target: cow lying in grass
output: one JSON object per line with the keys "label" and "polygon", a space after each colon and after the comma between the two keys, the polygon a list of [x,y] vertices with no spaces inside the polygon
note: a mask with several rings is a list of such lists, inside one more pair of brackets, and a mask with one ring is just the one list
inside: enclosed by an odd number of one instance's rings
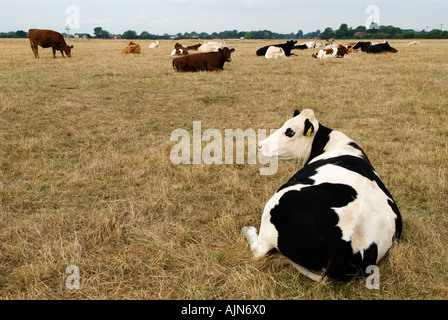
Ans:
{"label": "cow lying in grass", "polygon": [[273,59],[282,58],[286,58],[286,56],[284,51],[282,48],[273,46],[270,46],[266,52],[265,57],[267,59]]}
{"label": "cow lying in grass", "polygon": [[141,49],[140,45],[136,43],[130,42],[128,46],[122,50],[121,54],[140,54],[141,50]]}
{"label": "cow lying in grass", "polygon": [[366,42],[358,41],[353,47],[353,49],[358,50],[356,49],[361,49],[361,51],[368,53],[375,53],[373,54],[379,53],[383,53],[387,52],[396,53],[398,52],[398,50],[390,46],[388,42],[386,41],[383,43],[377,44],[373,44],[370,42]]}
{"label": "cow lying in grass", "polygon": [[358,50],[356,49],[361,49],[362,52],[366,52],[368,48],[373,45],[372,44],[369,40],[369,42],[358,41],[353,47],[353,49]]}
{"label": "cow lying in grass", "polygon": [[227,46],[215,52],[201,53],[183,56],[182,57],[174,58],[172,64],[174,69],[179,72],[186,72],[209,71],[214,71],[223,70],[224,62],[231,62],[231,53],[235,51],[235,49],[229,49]]}
{"label": "cow lying in grass", "polygon": [[272,46],[278,47],[282,48],[285,53],[285,54],[287,57],[291,56],[291,50],[293,50],[295,45],[298,42],[294,40],[290,40],[285,43],[281,44],[276,44],[265,46],[261,48],[259,48],[256,52],[257,56],[265,56],[266,53],[269,47]]}
{"label": "cow lying in grass", "polygon": [[392,246],[394,239],[400,236],[402,228],[401,216],[394,200],[377,174],[362,149],[351,139],[344,134],[321,125],[317,120],[312,110],[305,109],[299,114],[297,109],[293,118],[289,120],[278,130],[266,139],[260,142],[257,148],[261,155],[268,158],[276,157],[280,160],[290,161],[304,167],[283,184],[265,206],[258,235],[255,227],[244,227],[243,232],[249,242],[251,250],[255,258],[264,257],[273,250],[285,256],[304,274],[317,282],[325,276],[335,279],[345,280],[366,272],[367,266],[379,264]]}
{"label": "cow lying in grass", "polygon": [[375,53],[373,54],[389,52],[393,53],[397,53],[398,51],[398,50],[390,46],[388,42],[383,42],[385,43],[376,44],[369,47],[366,51],[368,53]]}
{"label": "cow lying in grass", "polygon": [[189,53],[187,48],[179,43],[176,43],[173,50],[170,55],[173,56],[179,56],[188,55]]}
{"label": "cow lying in grass", "polygon": [[317,52],[312,54],[312,57],[315,58],[325,59],[328,58],[342,58],[347,54],[349,50],[347,46],[343,45],[338,45],[338,46],[334,48],[330,48],[322,49]]}

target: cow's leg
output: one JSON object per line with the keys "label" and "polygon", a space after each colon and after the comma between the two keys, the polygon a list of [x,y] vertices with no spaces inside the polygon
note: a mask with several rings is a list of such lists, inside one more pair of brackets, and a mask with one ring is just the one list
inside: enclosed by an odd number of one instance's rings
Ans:
{"label": "cow's leg", "polygon": [[33,52],[35,56],[35,58],[39,58],[38,51],[38,45],[31,43],[31,47]]}
{"label": "cow's leg", "polygon": [[36,48],[33,48],[33,51],[36,59],[37,57],[39,59],[40,58],[38,52],[38,47],[34,47]]}
{"label": "cow's leg", "polygon": [[54,58],[57,58],[55,56],[56,50],[53,46],[52,49],[52,50]]}

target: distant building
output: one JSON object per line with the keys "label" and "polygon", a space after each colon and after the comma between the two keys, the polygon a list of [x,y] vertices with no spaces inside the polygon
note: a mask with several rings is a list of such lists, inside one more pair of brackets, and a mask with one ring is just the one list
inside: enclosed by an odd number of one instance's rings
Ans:
{"label": "distant building", "polygon": [[109,39],[122,39],[121,35],[117,34],[110,34],[109,37]]}
{"label": "distant building", "polygon": [[360,37],[361,38],[366,36],[369,35],[367,32],[357,32],[353,35],[356,37]]}

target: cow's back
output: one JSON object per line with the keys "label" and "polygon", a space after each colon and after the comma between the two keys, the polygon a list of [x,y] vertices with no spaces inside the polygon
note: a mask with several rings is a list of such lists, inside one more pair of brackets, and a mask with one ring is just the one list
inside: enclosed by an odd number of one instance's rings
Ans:
{"label": "cow's back", "polygon": [[42,29],[30,29],[29,32],[29,38],[32,43],[35,43],[39,45],[44,48],[51,47],[53,46],[57,48],[65,47],[66,45],[65,41],[60,33],[56,32],[57,31]]}
{"label": "cow's back", "polygon": [[[375,171],[364,152],[355,142],[347,140],[347,143],[331,152],[324,152],[313,159],[293,176],[290,180],[279,189],[269,208],[272,222],[278,231],[278,250],[294,261],[299,261],[301,265],[312,270],[318,270],[328,264],[327,275],[333,278],[346,278],[360,270],[364,271],[368,265],[374,265],[382,259],[392,245],[393,237],[400,237],[402,225],[400,214],[393,198]],[[333,131],[329,140],[346,140],[346,136],[339,132]],[[296,246],[299,242],[303,246]]]}
{"label": "cow's back", "polygon": [[202,71],[200,70],[207,71],[214,70],[220,67],[220,58],[221,54],[218,52],[210,52],[206,53],[201,53],[189,55],[184,56],[173,59],[173,67],[178,71]]}

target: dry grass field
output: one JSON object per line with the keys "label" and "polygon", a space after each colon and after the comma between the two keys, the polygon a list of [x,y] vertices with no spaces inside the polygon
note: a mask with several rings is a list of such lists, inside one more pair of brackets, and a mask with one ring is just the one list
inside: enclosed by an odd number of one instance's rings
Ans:
{"label": "dry grass field", "polygon": [[[35,60],[28,39],[0,39],[0,299],[312,299],[448,299],[448,168],[448,40],[421,41],[421,46],[407,47],[409,41],[391,40],[390,44],[399,50],[397,54],[372,55],[353,53],[346,59],[318,60],[310,57],[314,50],[294,51],[297,55],[278,61],[255,56],[256,49],[273,41],[237,40],[225,41],[235,51],[222,72],[177,73],[172,69],[170,53],[176,41],[161,41],[159,49],[148,49],[149,41],[137,41],[142,47],[141,55],[123,56],[119,54],[129,41],[69,40],[74,46],[71,58],[52,57],[51,49],[39,48],[40,60]],[[380,290],[369,290],[363,278],[341,283],[329,280],[316,283],[301,275],[291,266],[271,266],[252,260],[248,245],[240,230],[247,225],[259,226],[264,205],[279,186],[299,169],[296,165],[281,162],[275,175],[259,175],[260,164],[172,164],[169,151],[177,143],[169,140],[171,132],[180,127],[192,133],[193,121],[201,121],[202,129],[277,129],[292,115],[295,108],[312,108],[321,124],[346,133],[362,147],[397,202],[403,218],[403,236],[380,266]],[[68,290],[66,268],[71,265],[79,267],[79,289]],[[202,41],[181,41],[185,46]]]}

